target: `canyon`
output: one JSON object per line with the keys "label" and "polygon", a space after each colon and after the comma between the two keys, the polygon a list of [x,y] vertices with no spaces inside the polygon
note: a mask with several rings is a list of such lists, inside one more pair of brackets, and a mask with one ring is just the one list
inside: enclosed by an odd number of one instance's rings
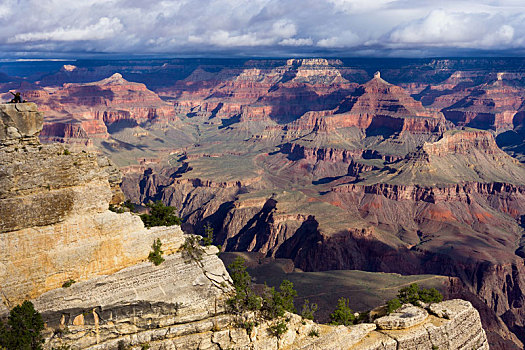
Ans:
{"label": "canyon", "polygon": [[[0,244],[3,248],[0,257],[0,317],[5,316],[10,308],[24,300],[31,300],[45,321],[43,348],[98,349],[225,349],[391,349],[416,349],[421,347],[488,349],[489,345],[478,311],[468,301],[457,299],[417,306],[406,304],[390,315],[348,327],[344,326],[319,325],[296,314],[286,313],[286,329],[278,336],[272,335],[273,321],[266,321],[249,329],[238,326],[247,316],[230,313],[226,303],[233,291],[232,280],[218,256],[216,246],[202,247],[201,259],[188,258],[188,237],[178,225],[146,228],[138,216],[129,212],[118,213],[108,210],[109,205],[123,203],[120,173],[108,159],[86,151],[71,151],[62,144],[41,144],[37,138],[43,127],[43,116],[34,103],[0,105],[0,179],[2,186],[0,197],[1,224],[0,229]],[[159,265],[146,262],[149,242],[162,240],[165,260]]]}
{"label": "canyon", "polygon": [[402,62],[381,67],[382,62],[350,60],[296,59],[288,60],[214,61],[198,60],[140,63],[107,62],[101,66],[68,66],[21,87],[24,98],[37,102],[45,117],[41,141],[60,142],[75,150],[85,149],[107,155],[124,173],[121,187],[126,197],[140,205],[156,199],[179,209],[185,232],[203,234],[205,224],[214,228],[215,241],[224,251],[257,252],[270,259],[291,259],[296,267],[305,271],[346,269],[407,274],[436,274],[459,278],[460,283],[447,287],[485,308],[481,316],[491,348],[520,348],[525,338],[524,310],[525,204],[525,183],[523,117],[523,87],[520,63],[512,60],[435,60]]}

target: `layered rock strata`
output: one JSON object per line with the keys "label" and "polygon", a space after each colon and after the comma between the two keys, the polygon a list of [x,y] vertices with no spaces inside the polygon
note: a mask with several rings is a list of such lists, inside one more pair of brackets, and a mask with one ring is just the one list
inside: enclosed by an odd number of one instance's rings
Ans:
{"label": "layered rock strata", "polygon": [[146,259],[153,241],[158,238],[162,239],[164,251],[170,252],[178,241],[173,235],[179,228],[163,228],[145,229],[140,218],[129,213],[117,214],[108,210],[109,203],[120,203],[124,199],[119,187],[121,179],[120,173],[107,158],[100,158],[92,154],[83,152],[73,153],[60,144],[40,145],[37,135],[42,128],[42,116],[33,104],[0,105],[2,115],[0,157],[0,250],[1,311],[4,311],[22,300],[35,297],[45,291],[59,287],[67,280],[86,280],[98,275],[109,274]]}

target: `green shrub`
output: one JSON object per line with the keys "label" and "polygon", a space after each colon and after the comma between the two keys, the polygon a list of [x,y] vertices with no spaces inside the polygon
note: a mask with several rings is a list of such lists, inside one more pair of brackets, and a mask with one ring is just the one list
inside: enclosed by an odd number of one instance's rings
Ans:
{"label": "green shrub", "polygon": [[198,236],[192,235],[188,235],[185,237],[185,241],[182,247],[183,252],[182,253],[184,258],[187,263],[194,261],[196,262],[200,262],[204,253],[204,249],[200,245]]}
{"label": "green shrub", "polygon": [[315,312],[318,310],[318,305],[315,303],[310,304],[309,300],[305,299],[302,307],[301,316],[306,319],[313,320]]}
{"label": "green shrub", "polygon": [[252,330],[257,326],[259,325],[257,321],[244,321],[238,324],[239,329],[240,328],[242,328],[246,330],[248,334],[251,334]]}
{"label": "green shrub", "polygon": [[440,302],[444,299],[443,298],[442,294],[437,290],[434,288],[430,288],[432,289],[420,289],[419,294],[419,296],[420,300],[426,303]]}
{"label": "green shrub", "polygon": [[116,206],[112,204],[109,204],[109,208],[108,209],[113,212],[117,213],[121,214],[119,213],[124,213],[125,211],[122,207]]}
{"label": "green shrub", "polygon": [[347,326],[353,324],[355,317],[352,311],[349,306],[349,299],[343,298],[339,298],[338,303],[336,308],[332,314],[330,314],[331,323],[335,325],[343,325]]}
{"label": "green shrub", "polygon": [[268,327],[268,332],[269,330],[270,335],[280,338],[288,329],[287,324],[285,320],[280,320]]}
{"label": "green shrub", "polygon": [[312,328],[308,334],[308,336],[313,337],[318,337],[320,336],[319,331],[317,328],[313,328],[313,330]]}
{"label": "green shrub", "polygon": [[161,249],[162,244],[160,239],[158,237],[157,240],[153,242],[152,249],[154,250],[149,253],[148,260],[150,261],[156,266],[160,265],[161,263],[165,261],[165,260],[162,256],[163,252]]}
{"label": "green shrub", "polygon": [[213,244],[213,233],[214,231],[212,227],[208,224],[205,227],[205,235],[202,239],[202,244],[205,246],[209,246]]}
{"label": "green shrub", "polygon": [[22,304],[15,307],[11,310],[8,318],[7,325],[4,325],[0,320],[0,347],[4,347],[8,349],[27,350],[38,350],[42,349],[43,338],[41,332],[44,328],[44,323],[42,317],[34,308],[33,304],[28,301],[24,301]]}
{"label": "green shrub", "polygon": [[175,215],[176,208],[169,206],[165,206],[160,200],[153,203],[151,202],[146,205],[150,210],[149,214],[144,214],[140,215],[140,217],[144,223],[144,225],[148,228],[156,226],[166,226],[181,225],[181,219]]}
{"label": "green shrub", "polygon": [[64,149],[63,154],[64,155],[70,155],[71,153],[68,149]]}
{"label": "green shrub", "polygon": [[294,305],[293,298],[297,296],[297,292],[293,288],[293,283],[288,280],[284,280],[279,287],[279,291],[276,291],[274,287],[270,288],[266,287],[263,296],[263,303],[262,308],[263,316],[268,319],[274,319],[283,316],[286,311],[295,313],[296,311]]}
{"label": "green shrub", "polygon": [[70,280],[65,281],[62,285],[63,288],[67,288],[74,284],[75,282],[76,284],[76,281],[72,279],[68,279]]}
{"label": "green shrub", "polygon": [[122,205],[122,207],[128,208],[130,212],[133,212],[135,210],[135,206],[129,199],[125,201]]}
{"label": "green shrub", "polygon": [[395,298],[393,299],[388,301],[387,304],[387,313],[389,314],[395,311],[401,307],[402,305],[401,301],[397,298]]}
{"label": "green shrub", "polygon": [[241,313],[245,311],[255,311],[261,309],[261,298],[255,294],[251,287],[251,277],[246,270],[244,259],[238,256],[228,267],[229,272],[232,279],[236,294],[227,300],[227,303],[233,312],[237,313]]}
{"label": "green shrub", "polygon": [[439,302],[443,300],[441,293],[434,288],[428,289],[421,289],[418,284],[411,284],[410,286],[400,289],[398,293],[397,297],[402,304],[406,303],[410,303],[417,306],[419,301],[427,303],[435,302]]}
{"label": "green shrub", "polygon": [[288,280],[284,279],[286,280],[283,280],[279,287],[280,292],[282,301],[282,305],[285,311],[292,312],[290,313],[295,313],[297,312],[294,305],[294,299],[297,295],[297,291],[293,288],[294,286],[292,282]]}

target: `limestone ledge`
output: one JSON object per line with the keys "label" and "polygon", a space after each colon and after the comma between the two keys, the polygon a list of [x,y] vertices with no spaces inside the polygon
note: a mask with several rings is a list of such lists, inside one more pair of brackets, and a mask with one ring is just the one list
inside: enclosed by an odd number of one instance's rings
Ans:
{"label": "limestone ledge", "polygon": [[72,215],[104,211],[108,209],[108,204],[119,190],[118,185],[121,180],[117,169],[105,158],[99,158],[95,154],[82,152],[71,153],[66,150],[63,145],[56,144],[50,145],[22,145],[18,144],[0,148],[0,218],[0,233],[4,232],[57,223]]}
{"label": "limestone ledge", "polygon": [[111,274],[124,268],[146,260],[155,239],[159,238],[163,244],[162,249],[167,253],[175,251],[184,243],[184,235],[179,226],[145,229],[139,216],[129,213],[118,214],[107,210],[103,212],[69,216],[64,221],[51,225],[37,226],[20,230],[0,233],[0,298],[2,302],[0,306],[0,314],[27,298],[34,298],[47,291],[60,287],[66,281],[70,279],[77,281],[86,280],[98,275]]}
{"label": "limestone ledge", "polygon": [[[278,338],[270,334],[269,329],[276,321],[264,322],[249,332],[238,326],[240,319],[236,316],[225,313],[223,308],[216,308],[209,301],[202,304],[200,299],[187,299],[190,303],[185,305],[184,295],[174,293],[170,288],[163,297],[159,291],[167,284],[163,282],[149,291],[155,300],[173,298],[170,304],[138,302],[145,296],[144,291],[152,285],[148,282],[137,293],[127,292],[135,302],[121,307],[108,305],[93,307],[93,303],[84,308],[77,308],[60,311],[60,302],[70,305],[64,298],[60,298],[54,316],[44,312],[44,318],[54,318],[56,327],[69,325],[66,331],[50,336],[45,345],[46,349],[67,344],[76,349],[107,350],[122,347],[138,350],[147,343],[152,350],[169,349],[197,349],[304,350],[338,349],[357,350],[397,350],[436,349],[445,350],[468,349],[485,350],[489,348],[478,313],[468,301],[452,300],[433,305],[447,315],[449,319],[431,315],[417,325],[397,330],[380,330],[371,322],[348,327],[342,326],[320,325],[294,314],[286,314],[288,330]],[[181,278],[179,288],[196,288],[194,280]],[[183,269],[184,273],[193,272],[198,275],[198,264],[191,263]],[[175,300],[183,301],[179,310],[172,306]],[[179,265],[174,261],[181,258],[174,256],[165,263]],[[45,308],[46,302],[36,301],[37,308]],[[57,298],[56,294],[45,294],[42,298]],[[214,284],[210,282],[202,285],[214,290]],[[144,273],[148,270],[148,266],[140,266]],[[61,315],[62,326],[56,323]],[[225,291],[216,289],[219,295]],[[213,257],[209,256],[207,261],[213,261]],[[204,267],[200,273],[208,269]],[[168,285],[174,281],[168,280]],[[129,272],[135,273],[132,268]],[[71,293],[70,298],[76,293]]]}

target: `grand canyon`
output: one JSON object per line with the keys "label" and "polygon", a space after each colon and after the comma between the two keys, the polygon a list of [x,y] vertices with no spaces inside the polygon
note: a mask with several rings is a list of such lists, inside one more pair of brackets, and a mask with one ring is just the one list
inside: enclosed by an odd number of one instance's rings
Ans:
{"label": "grand canyon", "polygon": [[[20,293],[35,300],[55,323],[59,323],[59,299],[67,310],[89,309],[88,302],[75,301],[69,291],[54,290],[67,275],[86,283],[85,290],[99,286],[89,278],[117,273],[121,279],[132,273],[129,267],[145,258],[126,241],[124,231],[129,227],[135,246],[148,248],[135,217],[112,217],[106,206],[128,199],[139,207],[157,199],[178,209],[184,234],[204,234],[206,226],[214,229],[214,244],[219,245],[224,257],[242,253],[262,263],[286,262],[290,270],[303,274],[351,270],[365,271],[381,277],[388,274],[440,276],[439,288],[447,298],[466,299],[477,309],[491,349],[521,349],[525,339],[525,58],[414,59],[202,59],[73,61],[42,67],[37,63],[22,63],[30,73],[23,77],[5,74],[0,77],[0,91],[5,102],[11,98],[9,91],[21,91],[31,113],[40,113],[44,121],[38,139],[31,139],[29,160],[42,168],[40,186],[25,178],[33,169],[10,165],[29,162],[16,155],[21,147],[6,142],[0,177],[5,183],[0,210],[4,219],[0,231],[4,235],[20,234],[41,242],[47,233],[34,227],[58,224],[75,227],[69,243],[73,258],[65,263],[56,256],[52,257],[64,265],[58,276],[32,265],[16,254],[2,256],[0,270],[12,260],[28,274],[38,270],[39,279],[24,285],[11,267],[4,268],[9,279],[0,287],[7,299],[20,300]],[[40,209],[20,205],[13,216],[14,197],[47,196],[45,184],[52,189],[85,187],[85,204],[74,190],[70,196],[75,214],[56,207],[57,213],[31,216]],[[219,282],[202,278],[219,297],[230,277],[211,251],[202,270],[188,273],[219,276]],[[108,241],[106,249],[119,251],[118,259],[107,259],[104,251],[93,250],[100,260],[75,261],[82,253],[76,242],[96,237]],[[104,227],[84,237],[77,226],[90,230],[89,223],[74,215],[87,211],[99,225],[117,225],[120,231],[112,238],[105,238]],[[159,229],[151,234],[166,239],[166,251],[177,252],[183,233]],[[163,298],[140,290],[153,314]],[[203,309],[190,309],[184,322],[202,320]],[[26,111],[5,111],[2,119],[7,128],[14,114]],[[65,151],[75,154],[74,164],[55,155]],[[164,271],[178,284],[181,272]],[[62,182],[48,182],[53,173],[61,174]],[[68,173],[53,168],[66,161]],[[165,268],[176,270],[178,256]],[[256,281],[262,284],[272,276],[263,274]],[[13,138],[6,133],[0,132],[1,140]],[[100,322],[93,310],[93,324]],[[88,271],[75,265],[89,264]],[[26,174],[16,180],[16,171]],[[32,186],[17,188],[25,181]],[[169,288],[170,295],[181,291]],[[203,303],[212,303],[200,294]],[[93,346],[94,338],[84,342]]]}

